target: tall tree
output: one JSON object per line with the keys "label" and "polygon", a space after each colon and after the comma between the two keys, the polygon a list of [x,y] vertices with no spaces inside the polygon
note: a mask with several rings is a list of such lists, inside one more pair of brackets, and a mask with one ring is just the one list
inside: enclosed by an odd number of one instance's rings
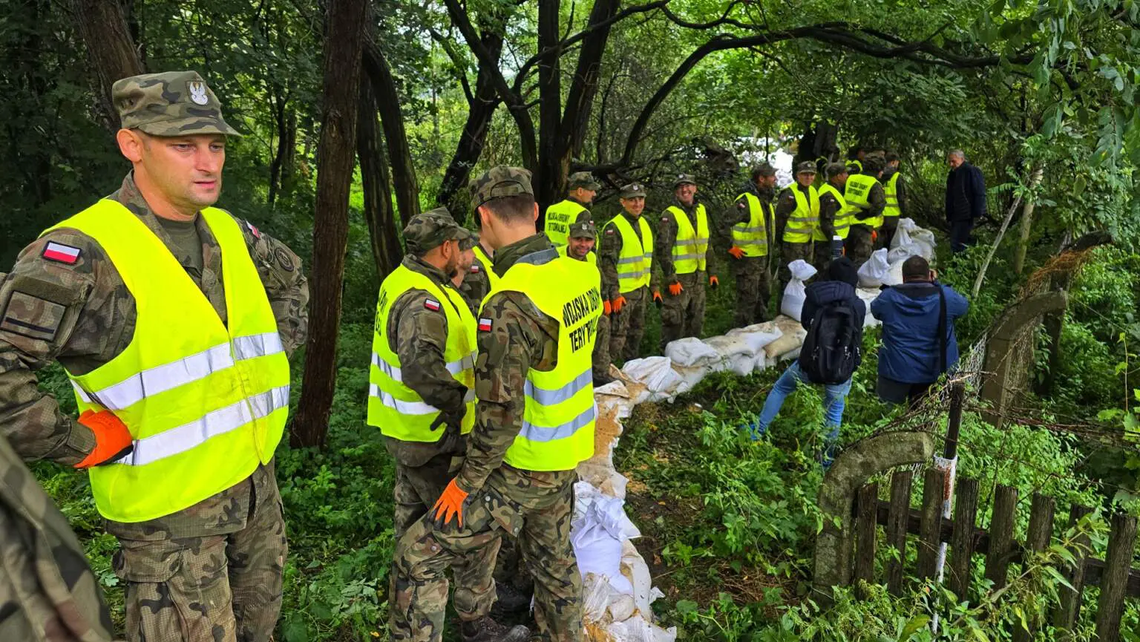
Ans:
{"label": "tall tree", "polygon": [[367,0],[329,0],[327,9],[321,134],[317,155],[317,196],[313,240],[310,315],[310,330],[307,346],[302,395],[292,429],[291,444],[300,447],[323,447],[336,384],[336,353],[341,314],[342,287],[348,231],[348,199],[355,166],[355,144]]}
{"label": "tall tree", "polygon": [[397,231],[396,219],[391,200],[391,181],[383,143],[377,127],[378,115],[377,99],[368,78],[362,75],[360,95],[360,109],[357,127],[357,151],[359,159],[364,201],[364,212],[369,234],[370,244],[379,281],[398,266],[403,254]]}
{"label": "tall tree", "polygon": [[115,80],[144,73],[143,65],[129,31],[123,8],[119,0],[72,0],[71,6],[76,18],[76,23],[86,46],[89,59],[99,81],[98,93],[105,126],[113,133],[119,129],[119,119],[111,101],[111,88]]}

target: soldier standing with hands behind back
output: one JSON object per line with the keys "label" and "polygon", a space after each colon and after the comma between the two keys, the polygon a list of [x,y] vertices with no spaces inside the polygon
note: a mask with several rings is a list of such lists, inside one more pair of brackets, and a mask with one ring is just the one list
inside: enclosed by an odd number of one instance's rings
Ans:
{"label": "soldier standing with hands behind back", "polygon": [[705,306],[705,280],[707,271],[709,286],[715,289],[720,285],[711,261],[713,255],[707,252],[710,238],[707,210],[696,198],[697,186],[692,175],[680,174],[674,184],[676,201],[662,213],[656,234],[655,249],[656,260],[661,267],[662,279],[667,285],[667,294],[664,299],[662,311],[661,353],[669,342],[685,337],[699,337],[703,329]]}
{"label": "soldier standing with hands behind back", "polygon": [[733,258],[732,267],[736,281],[736,302],[735,327],[743,327],[768,320],[768,307],[771,296],[771,280],[769,259],[775,230],[775,216],[772,202],[776,183],[776,170],[767,162],[752,170],[750,189],[738,197],[733,207],[725,217],[724,225],[730,228],[728,234],[733,243],[728,252]]}
{"label": "soldier standing with hands behind back", "polygon": [[[227,138],[238,133],[223,120],[219,101],[197,73],[188,71],[136,76],[116,81],[111,92],[123,126],[116,135],[120,151],[133,165],[118,191],[52,228],[22,251],[0,290],[0,430],[25,459],[46,459],[88,470],[96,506],[120,544],[114,565],[126,588],[126,637],[133,642],[163,640],[264,642],[271,638],[280,610],[287,538],[272,461],[289,413],[289,356],[306,337],[308,288],[298,258],[287,246],[213,205],[220,197]],[[77,392],[79,420],[63,415],[54,399],[38,389],[33,371],[55,360],[63,365]]]}
{"label": "soldier standing with hands behind back", "polygon": [[641,183],[630,183],[621,188],[620,200],[623,210],[604,226],[599,254],[599,266],[602,273],[602,290],[606,311],[602,323],[609,326],[610,334],[608,345],[603,345],[604,355],[599,355],[598,361],[630,360],[638,357],[645,326],[645,317],[651,290],[655,301],[661,301],[656,274],[653,270],[653,232],[643,215],[646,199],[646,189]]}

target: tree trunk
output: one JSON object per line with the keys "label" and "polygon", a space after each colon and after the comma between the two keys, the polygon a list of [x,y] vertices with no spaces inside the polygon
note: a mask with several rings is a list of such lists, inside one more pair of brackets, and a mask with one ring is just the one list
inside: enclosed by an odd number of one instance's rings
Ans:
{"label": "tree trunk", "polygon": [[[588,127],[591,110],[598,88],[598,82],[602,59],[610,32],[610,26],[597,28],[584,38],[580,49],[577,67],[567,98],[567,102],[562,128],[569,143],[563,151],[564,158],[563,163],[568,168],[570,160],[581,155]],[[612,19],[616,13],[619,5],[618,0],[596,0],[586,28],[602,24]]]}
{"label": "tree trunk", "polygon": [[[480,63],[473,99],[469,106],[468,117],[454,154],[445,172],[437,198],[437,203],[446,207],[456,220],[463,224],[471,207],[465,192],[472,169],[478,161],[485,146],[487,134],[499,102],[492,78],[493,72]],[[487,28],[482,38],[483,45],[492,55],[497,65],[503,42],[503,36]]]}
{"label": "tree trunk", "polygon": [[360,166],[363,188],[365,218],[368,226],[370,243],[378,278],[376,286],[400,263],[402,253],[391,198],[390,177],[378,128],[378,106],[368,77],[361,78],[360,104],[357,131],[357,150]]}
{"label": "tree trunk", "polygon": [[385,137],[385,142],[392,168],[392,179],[396,194],[396,200],[401,220],[406,225],[419,211],[419,191],[414,162],[407,139],[398,91],[388,63],[376,43],[368,39],[364,52],[364,67],[376,97]]}
{"label": "tree trunk", "polygon": [[546,0],[538,4],[538,22],[537,27],[539,51],[550,50],[554,52],[538,64],[539,110],[539,165],[533,184],[540,210],[539,229],[543,229],[545,212],[548,206],[560,199],[565,190],[565,177],[560,165],[560,141],[565,135],[560,131],[562,107],[560,62],[562,54],[560,47],[559,19],[561,14],[559,0]]}
{"label": "tree trunk", "polygon": [[1019,238],[1014,259],[1014,270],[1016,274],[1021,275],[1023,270],[1032,229],[1033,217],[1035,206],[1034,200],[1027,200],[1023,207]]}
{"label": "tree trunk", "polygon": [[86,55],[89,59],[99,81],[98,93],[105,126],[113,134],[118,131],[120,120],[111,100],[111,86],[119,79],[144,73],[144,68],[130,34],[123,9],[119,0],[70,0],[77,26],[86,47]]}
{"label": "tree trunk", "polygon": [[322,124],[317,156],[318,173],[312,259],[310,321],[302,395],[292,429],[291,444],[296,447],[323,447],[336,383],[336,351],[341,311],[342,286],[348,230],[348,199],[355,166],[354,158],[363,40],[367,0],[329,0],[324,48]]}
{"label": "tree trunk", "polygon": [[278,197],[289,192],[292,183],[291,176],[294,163],[293,159],[296,153],[296,123],[295,116],[288,106],[289,99],[287,95],[275,95],[273,98],[275,123],[277,130],[278,145],[270,166],[270,178],[268,188],[267,203],[272,208],[275,204]]}

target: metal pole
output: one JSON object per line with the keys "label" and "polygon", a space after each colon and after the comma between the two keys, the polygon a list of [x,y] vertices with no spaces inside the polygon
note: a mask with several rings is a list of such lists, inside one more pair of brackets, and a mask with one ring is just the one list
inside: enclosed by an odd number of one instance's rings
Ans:
{"label": "metal pole", "polygon": [[[951,388],[949,418],[944,453],[943,457],[934,456],[934,465],[945,472],[945,483],[943,494],[942,516],[946,521],[950,519],[956,475],[958,442],[960,431],[965,392],[964,385],[960,382],[954,382]],[[940,541],[936,564],[936,582],[940,585],[943,581],[948,543]],[[938,633],[939,615],[936,611],[932,620],[932,631]]]}

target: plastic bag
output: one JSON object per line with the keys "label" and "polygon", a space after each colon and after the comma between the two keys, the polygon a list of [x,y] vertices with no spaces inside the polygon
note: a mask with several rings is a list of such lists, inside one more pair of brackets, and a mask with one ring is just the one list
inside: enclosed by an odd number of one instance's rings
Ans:
{"label": "plastic bag", "polygon": [[781,303],[781,312],[799,322],[803,305],[806,298],[806,286],[803,282],[815,275],[816,269],[811,265],[800,258],[787,265],[792,277],[784,291]]}
{"label": "plastic bag", "polygon": [[890,264],[888,260],[888,251],[884,248],[874,252],[869,259],[858,269],[859,287],[868,288],[876,288],[883,284],[884,280],[888,277],[890,270]]}

